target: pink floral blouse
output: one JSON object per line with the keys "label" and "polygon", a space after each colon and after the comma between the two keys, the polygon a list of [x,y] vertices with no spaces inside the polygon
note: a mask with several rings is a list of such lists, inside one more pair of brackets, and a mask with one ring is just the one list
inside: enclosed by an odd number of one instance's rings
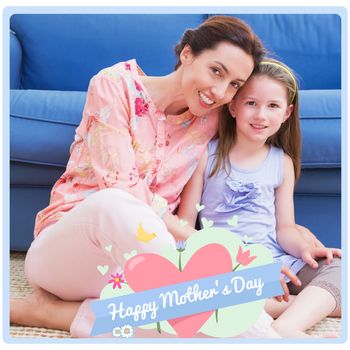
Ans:
{"label": "pink floral blouse", "polygon": [[48,225],[57,221],[66,213],[92,193],[105,188],[118,188],[126,191],[148,204],[161,216],[167,208],[171,213],[178,206],[180,194],[196,167],[200,158],[210,139],[215,135],[217,128],[218,113],[215,111],[206,116],[197,117],[188,112],[178,116],[166,115],[156,108],[141,81],[139,75],[144,75],[134,59],[102,70],[91,79],[81,122],[76,131],[75,139],[70,148],[70,157],[66,170],[53,187],[49,205],[37,214],[34,232],[35,237]]}

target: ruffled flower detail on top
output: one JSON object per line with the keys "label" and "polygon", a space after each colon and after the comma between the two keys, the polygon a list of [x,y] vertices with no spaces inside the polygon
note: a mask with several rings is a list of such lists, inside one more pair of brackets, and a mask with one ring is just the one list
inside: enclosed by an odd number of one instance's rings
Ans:
{"label": "ruffled flower detail on top", "polygon": [[137,116],[141,117],[145,114],[147,113],[149,106],[147,102],[142,98],[139,97],[135,99],[135,112]]}
{"label": "ruffled flower detail on top", "polygon": [[261,192],[258,184],[253,182],[248,182],[244,183],[240,181],[227,178],[225,182],[226,184],[224,191],[224,202],[219,204],[215,209],[215,211],[220,212],[230,212],[241,209],[243,208],[254,212],[258,212],[258,208],[259,204],[257,200],[261,197]]}
{"label": "ruffled flower detail on top", "polygon": [[142,86],[136,81],[134,81],[135,85],[137,91],[143,91]]}

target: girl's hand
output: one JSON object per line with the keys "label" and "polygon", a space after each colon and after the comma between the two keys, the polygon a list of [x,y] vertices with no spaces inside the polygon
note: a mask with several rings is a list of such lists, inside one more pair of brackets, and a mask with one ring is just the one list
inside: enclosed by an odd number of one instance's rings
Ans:
{"label": "girl's hand", "polygon": [[295,225],[297,229],[302,235],[310,245],[314,246],[317,248],[325,248],[325,247],[322,242],[318,240],[316,236],[307,228],[303,226],[296,224]]}
{"label": "girl's hand", "polygon": [[[282,266],[281,272],[285,275],[290,279],[292,283],[298,286],[302,285],[301,284],[301,282],[298,278],[294,273],[294,272],[290,270],[287,266],[283,265]],[[282,275],[282,273],[280,279],[280,282],[283,289],[284,293],[282,296],[276,296],[275,299],[280,302],[283,300],[287,302],[288,302],[289,296],[289,290],[286,282]]]}
{"label": "girl's hand", "polygon": [[302,260],[313,268],[317,269],[318,265],[318,264],[316,260],[318,258],[326,258],[327,260],[327,264],[331,264],[333,260],[334,257],[336,256],[341,258],[341,250],[337,248],[316,247],[311,245],[309,245],[302,249],[301,256]]}

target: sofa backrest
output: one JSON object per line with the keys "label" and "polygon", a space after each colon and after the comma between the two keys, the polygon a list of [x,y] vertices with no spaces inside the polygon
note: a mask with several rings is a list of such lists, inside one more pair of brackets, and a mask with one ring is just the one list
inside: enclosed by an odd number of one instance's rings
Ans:
{"label": "sofa backrest", "polygon": [[[209,14],[29,14],[15,14],[10,18],[11,29],[15,34],[22,49],[22,55],[20,80],[12,78],[20,86],[11,86],[29,89],[75,91],[86,91],[91,77],[103,68],[134,57],[147,75],[162,75],[172,71],[176,61],[173,50],[185,29],[196,27],[207,18]],[[302,89],[340,89],[341,75],[340,16],[328,14],[234,14],[248,23],[263,41],[268,49],[294,69],[300,78]],[[17,45],[16,41],[11,39],[11,43]]]}

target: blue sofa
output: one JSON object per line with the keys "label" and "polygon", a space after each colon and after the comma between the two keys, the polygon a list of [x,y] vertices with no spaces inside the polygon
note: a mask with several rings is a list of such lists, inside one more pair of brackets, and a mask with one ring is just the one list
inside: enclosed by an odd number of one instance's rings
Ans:
{"label": "blue sofa", "polygon": [[[186,28],[195,27],[211,14],[168,14],[150,15],[128,14],[15,14],[10,17],[10,88],[10,241],[12,250],[26,251],[33,238],[33,226],[36,213],[48,204],[51,187],[63,172],[69,156],[69,148],[74,138],[74,132],[80,121],[89,80],[98,71],[119,61],[135,58],[147,75],[159,75],[171,72],[175,63],[173,48]],[[247,22],[261,38],[268,49],[297,72],[300,82],[302,143],[302,174],[295,191],[296,222],[306,225],[327,245],[341,247],[340,223],[341,219],[341,123],[341,48],[340,44],[341,18],[335,14],[233,14]]]}

